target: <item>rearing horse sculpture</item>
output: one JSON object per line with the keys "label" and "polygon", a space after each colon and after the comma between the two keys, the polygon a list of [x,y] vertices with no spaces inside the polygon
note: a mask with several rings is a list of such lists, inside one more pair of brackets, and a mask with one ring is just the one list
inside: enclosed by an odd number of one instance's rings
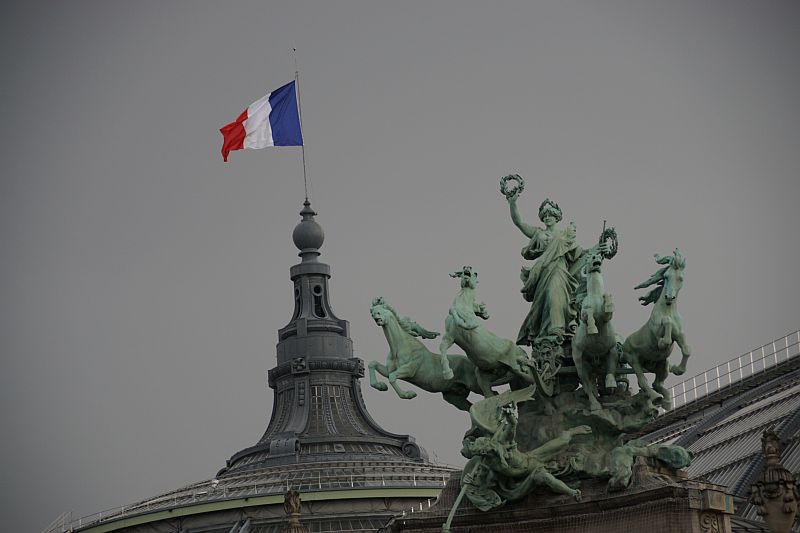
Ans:
{"label": "rearing horse sculpture", "polygon": [[443,375],[447,378],[453,375],[447,361],[446,352],[455,342],[465,353],[476,368],[476,376],[483,395],[487,397],[497,394],[492,390],[492,382],[496,381],[509,373],[529,384],[537,384],[535,371],[528,363],[528,357],[521,347],[517,346],[513,341],[501,338],[490,332],[478,322],[478,318],[488,319],[489,315],[483,303],[475,304],[475,289],[478,283],[477,274],[470,266],[464,266],[462,270],[450,275],[461,279],[461,289],[450,308],[446,323],[446,329],[439,348],[443,369]]}
{"label": "rearing horse sculpture", "polygon": [[416,396],[415,391],[403,390],[396,381],[401,379],[429,392],[441,392],[445,400],[461,410],[468,411],[472,404],[468,399],[470,392],[482,393],[478,385],[474,366],[465,356],[454,354],[447,354],[448,365],[454,372],[454,378],[444,379],[442,365],[438,355],[429,351],[417,337],[429,339],[437,337],[438,333],[427,330],[407,317],[400,318],[394,309],[380,296],[373,300],[370,312],[376,324],[382,328],[390,348],[386,366],[374,360],[368,364],[371,386],[382,391],[387,390],[387,384],[377,380],[376,371],[389,379],[390,384],[401,399],[410,399]]}
{"label": "rearing horse sculpture", "polygon": [[[662,397],[660,404],[666,409],[671,408],[670,392],[662,385],[669,373],[680,375],[685,372],[687,361],[691,354],[691,350],[685,339],[682,319],[677,310],[677,297],[683,283],[686,262],[677,247],[672,255],[663,257],[655,254],[656,262],[666,266],[660,269],[646,281],[636,286],[637,289],[655,286],[648,294],[639,298],[643,305],[655,304],[647,323],[625,340],[622,357],[635,371],[640,388],[652,397],[658,394]],[[682,359],[679,365],[669,365],[668,358],[672,350],[673,342],[677,343],[682,353]],[[643,375],[644,369],[655,374],[655,379],[651,387]]]}
{"label": "rearing horse sculpture", "polygon": [[610,294],[605,293],[601,268],[603,260],[602,252],[594,252],[586,265],[586,280],[587,292],[581,303],[580,322],[572,341],[572,355],[583,389],[587,394],[592,411],[600,411],[602,407],[597,398],[597,382],[599,376],[604,376],[603,384],[608,390],[616,387],[615,373],[618,363],[617,343],[616,334],[610,322],[613,315],[614,305]]}

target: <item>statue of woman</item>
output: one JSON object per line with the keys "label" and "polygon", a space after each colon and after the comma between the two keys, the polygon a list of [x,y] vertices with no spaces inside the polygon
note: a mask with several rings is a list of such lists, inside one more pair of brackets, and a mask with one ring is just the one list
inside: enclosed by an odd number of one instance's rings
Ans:
{"label": "statue of woman", "polygon": [[[523,267],[521,274],[523,285],[522,291],[524,299],[532,304],[519,332],[516,344],[525,345],[532,344],[535,339],[548,336],[563,337],[571,332],[571,327],[575,325],[576,310],[570,304],[578,284],[575,276],[584,250],[576,244],[576,228],[572,222],[565,229],[556,226],[562,218],[562,212],[558,205],[549,199],[543,201],[539,209],[539,217],[546,227],[541,228],[525,223],[520,216],[516,202],[519,193],[519,189],[507,195],[512,222],[531,240],[520,252],[525,259],[537,260],[531,268]],[[608,248],[604,242],[596,246],[598,251],[606,252]]]}

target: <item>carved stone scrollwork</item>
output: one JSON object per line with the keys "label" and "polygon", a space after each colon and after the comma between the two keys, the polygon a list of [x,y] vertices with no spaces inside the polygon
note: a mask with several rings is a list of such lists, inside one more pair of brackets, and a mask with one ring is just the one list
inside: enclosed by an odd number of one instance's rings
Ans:
{"label": "carved stone scrollwork", "polygon": [[403,454],[407,457],[414,459],[417,459],[421,457],[421,452],[419,447],[416,443],[412,442],[405,442],[402,447]]}
{"label": "carved stone scrollwork", "polygon": [[751,487],[750,503],[755,506],[758,513],[774,531],[789,531],[794,523],[798,508],[800,494],[793,474],[781,464],[781,458],[782,444],[777,434],[771,430],[766,430],[762,437],[762,450],[766,464],[759,481]]}
{"label": "carved stone scrollwork", "polygon": [[699,518],[701,531],[704,533],[722,533],[718,514],[716,513],[706,511],[701,513]]}
{"label": "carved stone scrollwork", "polygon": [[534,340],[532,347],[533,347],[531,361],[535,370],[538,379],[537,383],[541,392],[548,396],[553,395],[557,374],[563,363],[564,357],[564,353],[563,348],[564,338],[560,336],[548,336]]}
{"label": "carved stone scrollwork", "polygon": [[307,362],[305,358],[294,358],[291,362],[291,374],[297,374],[304,373],[308,372],[308,367]]}
{"label": "carved stone scrollwork", "polygon": [[277,457],[275,456],[293,455],[299,452],[300,446],[299,440],[295,437],[279,437],[270,441],[269,450],[269,455]]}
{"label": "carved stone scrollwork", "polygon": [[357,376],[362,379],[365,375],[365,366],[363,360],[359,359],[355,359],[356,365],[355,371]]}
{"label": "carved stone scrollwork", "polygon": [[365,373],[363,360],[356,358],[347,359],[321,358],[313,358],[297,357],[270,370],[268,374],[270,386],[274,385],[278,380],[284,376],[291,374],[305,373],[320,370],[331,370],[348,372],[359,377],[363,377]]}

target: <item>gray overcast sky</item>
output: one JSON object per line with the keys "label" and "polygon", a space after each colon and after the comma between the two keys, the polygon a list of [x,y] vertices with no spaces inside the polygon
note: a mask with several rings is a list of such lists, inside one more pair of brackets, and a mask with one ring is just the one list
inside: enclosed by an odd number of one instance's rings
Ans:
{"label": "gray overcast sky", "polygon": [[[383,360],[388,349],[368,314],[369,301],[379,294],[426,327],[440,330],[458,285],[447,274],[467,263],[480,272],[479,294],[492,313],[488,328],[513,338],[526,311],[518,276],[525,237],[511,224],[497,178],[513,171],[528,179],[520,204],[526,220],[534,224],[538,205],[547,195],[559,202],[584,246],[594,242],[606,218],[620,233],[620,253],[605,266],[606,287],[616,296],[616,329],[627,335],[647,319],[632,287],[655,271],[652,255],[680,247],[688,262],[680,305],[694,350],[689,376],[798,328],[800,121],[797,92],[800,75],[799,3],[788,1],[552,1],[505,2],[6,2],[1,12],[2,122],[0,201],[0,375],[3,529],[37,532],[64,510],[82,515],[134,501],[214,475],[232,453],[257,441],[266,426],[272,400],[265,373],[275,362],[276,331],[290,319],[293,295],[287,269],[298,260],[290,238],[303,197],[301,161],[298,148],[237,152],[223,165],[218,128],[234,119],[248,104],[292,78],[291,45],[298,47],[313,204],[327,235],[321,258],[333,266],[332,295],[337,315],[350,320],[358,357]],[[456,463],[467,416],[425,392],[410,402],[370,389],[362,383],[371,414],[390,431],[412,434],[443,462]]]}

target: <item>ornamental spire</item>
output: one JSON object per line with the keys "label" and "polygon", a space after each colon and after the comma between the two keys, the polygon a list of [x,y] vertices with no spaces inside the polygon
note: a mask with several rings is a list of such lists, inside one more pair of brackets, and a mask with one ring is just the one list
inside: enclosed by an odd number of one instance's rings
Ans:
{"label": "ornamental spire", "polygon": [[257,443],[234,454],[217,476],[236,475],[244,470],[290,463],[323,463],[327,461],[378,461],[395,460],[423,462],[427,459],[426,452],[415,443],[413,437],[390,433],[378,425],[367,412],[360,389],[360,380],[364,375],[364,362],[354,356],[348,321],[336,317],[329,299],[330,266],[318,260],[324,239],[323,229],[315,219],[316,214],[307,198],[300,212],[301,220],[293,230],[292,238],[302,260],[290,268],[290,275],[294,288],[294,309],[289,323],[278,331],[276,366],[268,371],[268,384],[275,392],[272,415],[265,433]]}
{"label": "ornamental spire", "polygon": [[324,241],[324,231],[314,218],[317,214],[311,207],[310,201],[306,199],[300,212],[302,219],[295,228],[292,236],[294,244],[300,251],[299,255],[303,262],[316,262],[317,258],[320,254],[319,249],[322,245]]}

